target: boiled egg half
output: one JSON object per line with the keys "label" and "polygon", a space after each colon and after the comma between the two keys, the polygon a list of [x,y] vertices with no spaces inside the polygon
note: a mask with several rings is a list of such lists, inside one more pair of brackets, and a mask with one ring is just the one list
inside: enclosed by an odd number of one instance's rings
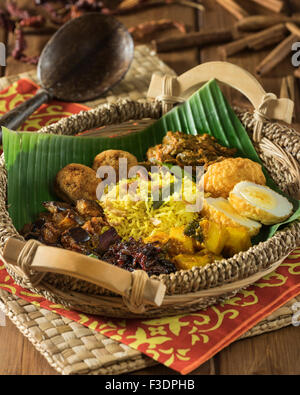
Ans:
{"label": "boiled egg half", "polygon": [[270,188],[265,186],[246,181],[243,181],[236,184],[230,193],[228,200],[233,208],[241,215],[254,220],[261,222],[262,224],[269,225],[281,222],[290,216],[294,206],[283,196],[274,191]]}
{"label": "boiled egg half", "polygon": [[240,227],[241,226],[247,229],[248,232],[251,237],[257,235],[261,227],[260,223],[243,216],[236,210],[233,207],[228,200],[222,197],[216,198],[209,198],[211,197],[205,199],[202,214],[207,217],[211,220],[224,226]]}

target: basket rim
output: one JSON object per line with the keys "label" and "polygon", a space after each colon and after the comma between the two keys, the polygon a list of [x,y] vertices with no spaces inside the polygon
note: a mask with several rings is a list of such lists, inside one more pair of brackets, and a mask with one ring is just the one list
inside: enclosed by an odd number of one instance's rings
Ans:
{"label": "basket rim", "polygon": [[[269,239],[251,247],[246,251],[237,254],[230,258],[214,262],[202,267],[197,267],[187,270],[180,270],[168,275],[150,276],[161,281],[167,286],[167,295],[179,295],[183,293],[194,292],[203,289],[215,288],[223,284],[234,283],[241,279],[247,278],[256,273],[264,271],[271,265],[288,255],[296,247],[300,239],[300,222],[297,220],[278,231]],[[69,134],[75,128],[78,133],[77,121],[80,121],[80,127],[84,129],[106,125],[120,124],[133,119],[139,119],[150,118],[154,120],[159,118],[161,114],[161,103],[138,102],[122,99],[117,104],[109,105],[105,104],[88,111],[84,111],[61,120],[38,131],[37,133],[62,134],[65,129]],[[6,187],[0,197],[0,221],[6,225],[0,227],[0,247],[2,248],[8,237],[12,236],[21,237],[13,225],[6,208]],[[286,135],[286,131],[294,131],[284,125],[266,121],[263,129],[270,138],[272,127],[276,129],[274,133],[278,140],[278,133]],[[239,117],[246,128],[251,129],[251,123],[253,119],[253,114],[242,110]],[[4,154],[2,154],[0,164],[0,180],[6,180],[6,175]],[[26,289],[31,285],[19,278],[17,273],[14,278],[21,282]],[[47,274],[39,288],[39,293],[47,278]],[[189,290],[184,289],[184,284],[189,281]],[[300,134],[298,140],[300,147]]]}

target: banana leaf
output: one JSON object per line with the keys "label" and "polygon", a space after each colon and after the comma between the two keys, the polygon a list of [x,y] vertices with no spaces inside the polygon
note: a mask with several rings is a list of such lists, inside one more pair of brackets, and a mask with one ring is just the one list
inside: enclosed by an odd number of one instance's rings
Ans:
{"label": "banana leaf", "polygon": [[[8,177],[8,183],[7,200],[9,213],[15,226],[19,230],[27,223],[32,222],[43,209],[42,201],[57,199],[52,188],[56,174],[61,168],[70,163],[80,163],[88,166],[92,165],[93,159],[98,153],[107,149],[120,149],[131,152],[141,161],[145,159],[145,155],[148,148],[161,142],[167,131],[180,131],[190,134],[200,134],[207,133],[215,137],[224,146],[237,148],[237,156],[246,157],[254,161],[261,163],[259,158],[246,131],[223,95],[216,81],[211,80],[190,97],[185,103],[176,107],[149,127],[139,132],[112,138],[101,136],[94,137],[66,136],[13,131],[3,128],[3,145]],[[272,226],[264,227],[257,238],[256,242],[264,240],[272,236],[283,223]],[[294,205],[294,214],[285,223],[293,221],[300,216],[300,202],[290,199]],[[277,187],[264,167],[263,169],[269,186],[278,191]]]}

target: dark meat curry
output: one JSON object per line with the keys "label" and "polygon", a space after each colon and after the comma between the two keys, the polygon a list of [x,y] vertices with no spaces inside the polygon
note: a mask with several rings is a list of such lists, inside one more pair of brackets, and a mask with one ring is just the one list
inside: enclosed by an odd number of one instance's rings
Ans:
{"label": "dark meat curry", "polygon": [[147,159],[153,163],[167,163],[177,165],[181,167],[188,166],[196,167],[197,166],[204,166],[205,171],[208,166],[216,162],[222,161],[223,159],[234,156],[236,152],[236,149],[227,148],[220,145],[215,138],[207,134],[199,135],[189,135],[182,132],[172,132],[168,131],[162,142],[162,143],[148,149],[147,154]]}

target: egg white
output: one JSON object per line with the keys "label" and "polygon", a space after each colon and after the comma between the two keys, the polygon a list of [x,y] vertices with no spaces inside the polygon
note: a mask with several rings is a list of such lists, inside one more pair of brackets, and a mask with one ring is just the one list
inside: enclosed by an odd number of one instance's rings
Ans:
{"label": "egg white", "polygon": [[203,215],[207,216],[212,220],[225,226],[243,227],[247,229],[251,237],[252,236],[257,235],[261,227],[260,223],[241,215],[238,211],[233,208],[227,199],[221,197],[217,198],[206,198],[204,203],[204,207],[202,213]]}

